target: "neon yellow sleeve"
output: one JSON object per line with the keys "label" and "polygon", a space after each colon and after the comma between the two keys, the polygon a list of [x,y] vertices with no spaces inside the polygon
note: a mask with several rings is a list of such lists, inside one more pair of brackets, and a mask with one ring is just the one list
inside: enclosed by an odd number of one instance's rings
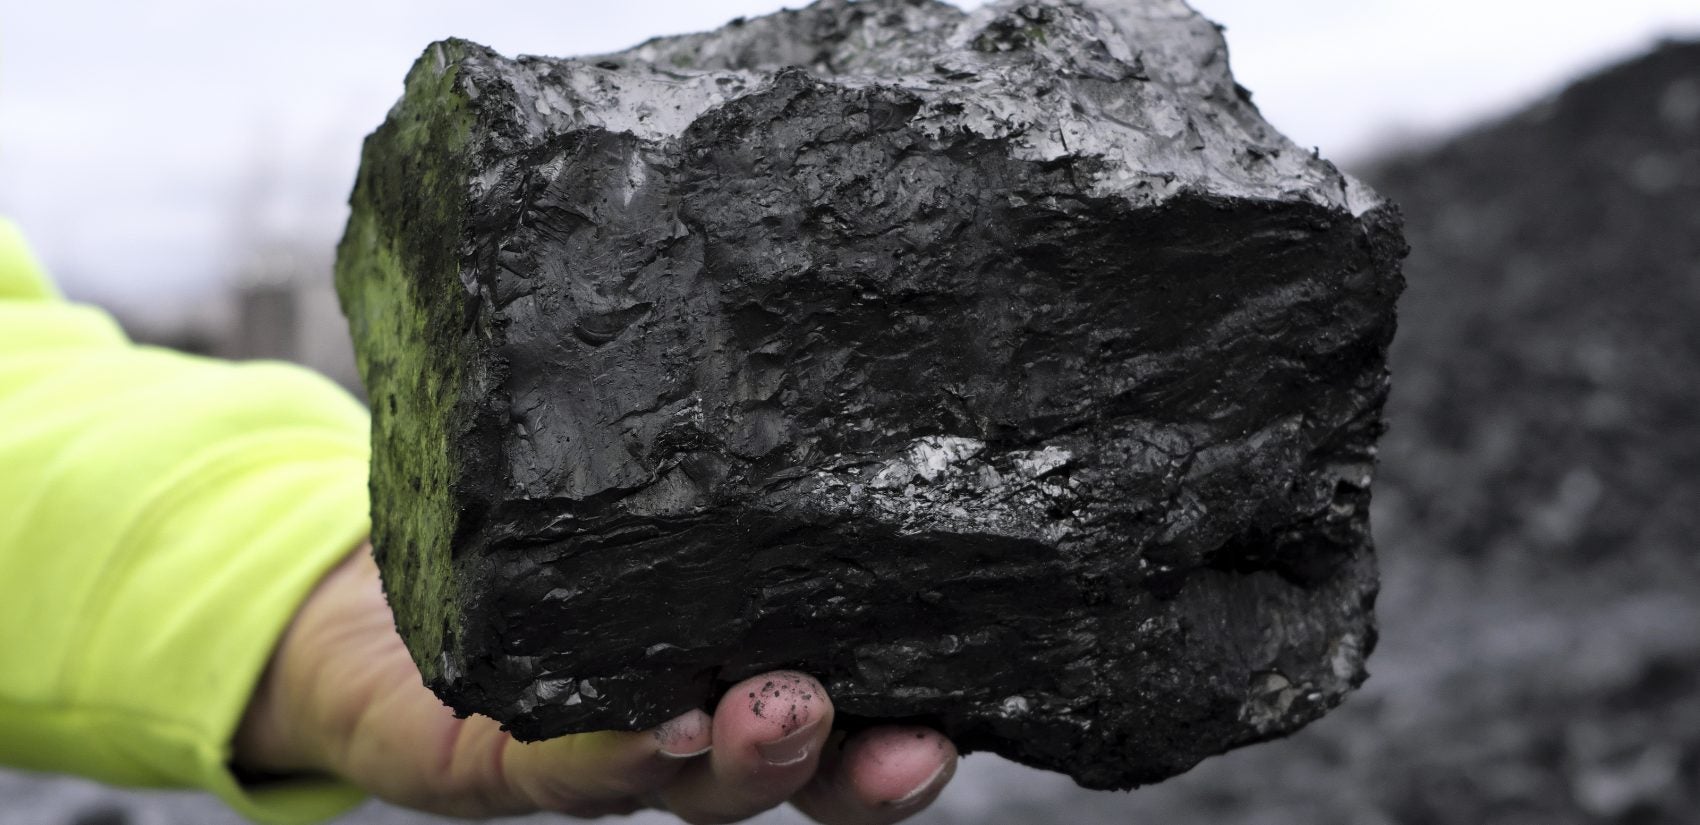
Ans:
{"label": "neon yellow sleeve", "polygon": [[231,738],[277,640],[305,595],[325,572],[361,542],[368,530],[366,489],[368,422],[362,407],[326,379],[284,364],[234,364],[130,344],[104,312],[59,301],[11,226],[0,220],[0,764],[32,770],[74,773],[117,784],[208,789],[259,823],[305,823],[332,817],[361,800],[357,791],[325,781],[242,788],[229,768]]}

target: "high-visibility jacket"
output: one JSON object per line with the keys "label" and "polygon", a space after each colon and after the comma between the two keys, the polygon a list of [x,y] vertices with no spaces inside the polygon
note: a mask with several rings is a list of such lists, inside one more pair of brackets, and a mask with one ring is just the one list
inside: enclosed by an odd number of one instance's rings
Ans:
{"label": "high-visibility jacket", "polygon": [[105,312],[61,300],[12,225],[0,220],[0,765],[81,775],[121,785],[207,789],[259,823],[301,823],[327,819],[361,800],[357,791],[328,781],[272,782],[245,788],[230,770],[231,740],[275,644],[299,605],[322,575],[362,541],[368,530],[368,416],[359,404],[326,378],[282,363],[233,363],[132,344]]}

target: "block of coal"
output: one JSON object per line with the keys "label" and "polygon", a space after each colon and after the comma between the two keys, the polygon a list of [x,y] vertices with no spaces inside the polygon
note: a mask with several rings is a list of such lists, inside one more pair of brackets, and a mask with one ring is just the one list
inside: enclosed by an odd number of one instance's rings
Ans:
{"label": "block of coal", "polygon": [[932,0],[824,0],[811,6],[587,58],[506,57],[462,39],[432,44],[407,75],[404,95],[366,145],[335,273],[373,410],[373,540],[398,625],[428,685],[458,712],[488,714],[525,741],[596,729],[641,729],[715,702],[735,680],[783,667],[819,676],[847,727],[896,720],[934,725],[960,743],[1112,789],[1159,781],[1223,750],[1287,734],[1334,707],[1365,677],[1377,580],[1367,515],[1404,245],[1393,206],[1270,127],[1230,75],[1221,30],[1177,0],[995,3],[969,13]]}

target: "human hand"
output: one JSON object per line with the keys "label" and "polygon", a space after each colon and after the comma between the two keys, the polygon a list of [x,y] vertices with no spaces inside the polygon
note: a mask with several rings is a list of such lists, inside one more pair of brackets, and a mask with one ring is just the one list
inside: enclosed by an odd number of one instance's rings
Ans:
{"label": "human hand", "polygon": [[831,732],[834,708],[818,681],[804,674],[777,672],[747,680],[729,689],[712,716],[694,710],[651,731],[581,733],[539,743],[519,743],[482,715],[458,720],[426,687],[395,629],[369,548],[361,548],[325,577],[298,612],[256,691],[235,741],[236,764],[246,771],[273,774],[315,773],[336,776],[398,805],[454,816],[483,818],[550,810],[587,818],[659,806],[694,824],[736,822],[788,801],[808,815],[829,825],[877,825],[899,821],[929,805],[953,774],[958,756],[952,744],[935,730],[910,726],[878,727],[844,738]]}

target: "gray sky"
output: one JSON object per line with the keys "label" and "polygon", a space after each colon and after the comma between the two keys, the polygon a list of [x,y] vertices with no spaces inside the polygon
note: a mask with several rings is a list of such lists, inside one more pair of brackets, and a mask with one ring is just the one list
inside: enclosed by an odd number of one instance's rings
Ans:
{"label": "gray sky", "polygon": [[[328,255],[341,229],[360,142],[398,95],[402,75],[426,43],[452,34],[483,42],[505,53],[574,54],[616,50],[653,35],[714,28],[734,16],[765,14],[785,5],[775,0],[468,1],[460,0],[301,0],[272,4],[208,0],[9,0],[0,6],[0,211],[18,221],[73,296],[167,313],[191,304],[239,266],[244,250],[266,240],[285,240]],[[1648,47],[1661,35],[1700,36],[1700,2],[1685,0],[1194,0],[1194,6],[1227,27],[1235,72],[1271,121],[1297,141],[1348,161],[1387,139],[1443,132],[1527,100],[1582,72]]]}

